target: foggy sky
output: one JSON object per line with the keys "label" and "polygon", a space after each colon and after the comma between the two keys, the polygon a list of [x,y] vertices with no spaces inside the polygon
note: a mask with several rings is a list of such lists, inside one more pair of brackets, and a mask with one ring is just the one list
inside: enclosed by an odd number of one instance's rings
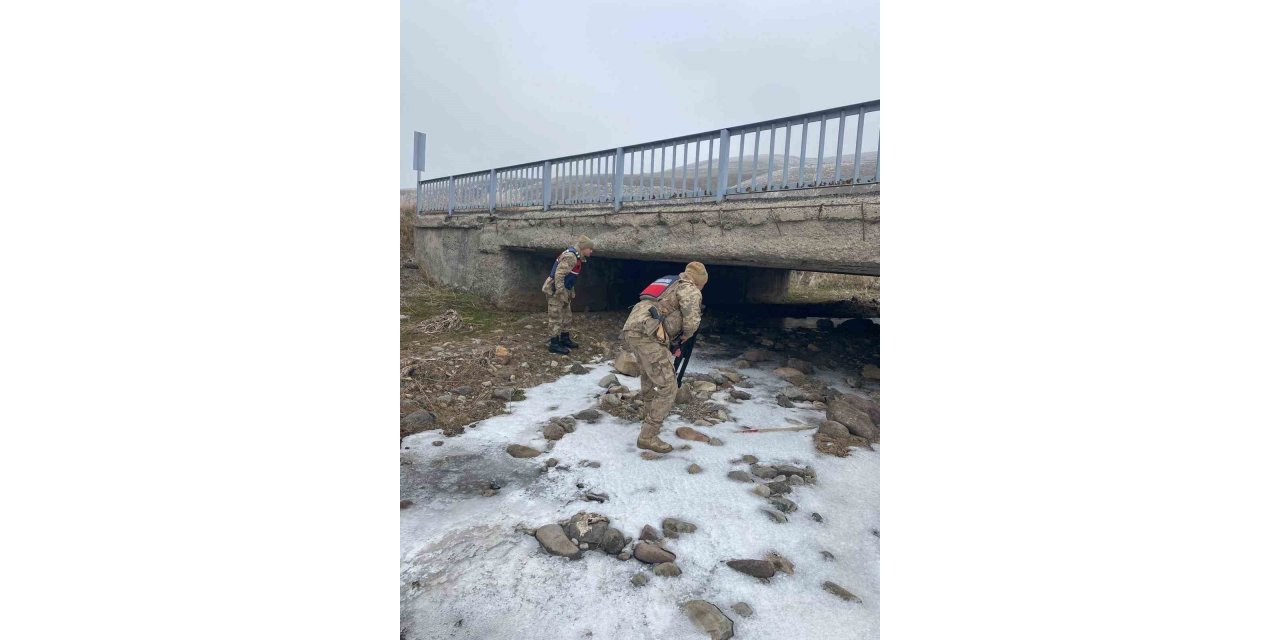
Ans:
{"label": "foggy sky", "polygon": [[413,187],[412,130],[428,134],[425,179],[650,141],[879,98],[879,8],[877,0],[796,0],[788,3],[747,0],[592,2],[545,0],[540,2],[433,0],[423,2],[401,1],[401,187]]}

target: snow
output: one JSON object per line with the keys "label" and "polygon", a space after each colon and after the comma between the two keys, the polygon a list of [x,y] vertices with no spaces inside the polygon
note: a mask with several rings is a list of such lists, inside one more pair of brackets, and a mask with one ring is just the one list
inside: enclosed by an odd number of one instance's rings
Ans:
{"label": "snow", "polygon": [[[778,406],[773,397],[788,384],[770,372],[781,363],[765,363],[738,371],[753,383],[752,399],[739,402],[718,391],[711,399],[728,407],[731,421],[697,429],[726,442],[721,448],[691,441],[692,450],[676,450],[659,460],[643,461],[634,443],[640,426],[603,413],[596,425],[582,421],[549,452],[533,459],[514,459],[504,452],[510,442],[544,448],[541,427],[548,419],[595,406],[599,379],[611,371],[608,363],[596,364],[587,375],[569,375],[526,391],[526,400],[509,403],[510,414],[489,418],[437,448],[430,444],[441,435],[427,431],[404,439],[402,455],[413,464],[402,467],[403,495],[415,503],[401,512],[402,624],[408,638],[704,638],[679,610],[679,602],[701,598],[718,606],[735,624],[735,638],[877,638],[879,634],[879,539],[870,532],[879,527],[879,453],[857,449],[846,459],[818,455],[812,446],[812,431],[735,434],[738,428],[817,425],[824,413],[801,401],[792,410]],[[563,520],[581,510],[603,513],[626,535],[635,538],[645,523],[660,529],[662,518],[673,517],[697,524],[697,531],[666,542],[683,574],[673,579],[652,575],[644,564],[591,551],[575,562],[545,554],[534,538],[515,530]],[[801,507],[781,525],[759,511],[768,502],[752,494],[750,485],[727,479],[727,472],[748,467],[730,460],[752,453],[762,462],[814,467],[819,482],[795,488],[788,496]],[[739,558],[763,559],[770,550],[780,553],[795,564],[795,575],[778,574],[766,584],[728,568],[723,561]],[[715,353],[714,347],[698,352],[688,370],[701,373],[728,366],[736,353]],[[863,598],[863,604],[842,601],[820,587],[830,579]],[[674,429],[686,423],[673,413],[665,422],[662,437],[677,447],[686,442],[674,437]],[[481,497],[471,486],[493,479],[505,485],[495,497]],[[819,372],[820,378],[847,392],[839,372]],[[608,493],[605,504],[580,500],[586,490]],[[538,473],[549,456],[571,469]],[[745,619],[729,609],[742,600],[756,612]],[[636,572],[650,573],[649,585],[637,588],[629,580]],[[618,374],[619,382],[638,390],[639,379]],[[696,461],[705,471],[688,475],[685,467]],[[598,469],[577,465],[584,459],[602,462]],[[823,560],[823,549],[835,555],[835,561]],[[809,519],[816,510],[825,522]]]}

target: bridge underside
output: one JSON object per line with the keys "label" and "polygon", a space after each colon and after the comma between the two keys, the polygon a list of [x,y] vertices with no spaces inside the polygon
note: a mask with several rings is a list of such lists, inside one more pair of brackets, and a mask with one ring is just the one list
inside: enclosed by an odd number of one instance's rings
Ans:
{"label": "bridge underside", "polygon": [[539,289],[555,255],[585,233],[596,243],[595,255],[586,265],[575,308],[590,309],[616,308],[633,303],[636,292],[655,277],[677,272],[691,259],[706,263],[712,280],[703,293],[710,300],[775,302],[786,295],[789,270],[797,270],[879,276],[879,194],[858,194],[731,199],[721,203],[628,203],[617,214],[608,206],[577,206],[544,212],[539,209],[420,217],[415,229],[415,254],[425,278],[484,295],[506,308],[542,308],[546,302]]}

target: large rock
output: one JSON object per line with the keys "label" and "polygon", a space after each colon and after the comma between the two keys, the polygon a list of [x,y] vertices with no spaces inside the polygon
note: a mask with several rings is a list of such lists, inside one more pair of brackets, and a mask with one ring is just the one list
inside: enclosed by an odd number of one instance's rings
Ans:
{"label": "large rock", "polygon": [[823,589],[847,601],[852,601],[858,603],[862,603],[862,599],[856,595],[850,592],[839,585],[829,581],[823,583]]}
{"label": "large rock", "polygon": [[813,364],[805,360],[797,358],[788,358],[785,364],[785,366],[799,371],[805,374],[814,374],[814,368]]}
{"label": "large rock", "polygon": [[619,554],[626,544],[626,539],[620,530],[611,527],[607,529],[599,547],[606,553],[613,555]]}
{"label": "large rock", "polygon": [[664,535],[669,538],[678,538],[680,533],[691,533],[696,532],[697,526],[693,524],[673,518],[665,518],[661,523]]}
{"label": "large rock", "polygon": [[760,478],[767,480],[771,480],[778,475],[778,471],[773,466],[758,464],[753,464],[750,468],[752,474]]}
{"label": "large rock", "polygon": [[727,640],[733,637],[733,622],[716,606],[704,600],[691,600],[681,605],[683,611],[690,621],[713,640]]}
{"label": "large rock", "polygon": [[747,472],[739,470],[734,470],[727,474],[728,478],[741,482],[750,483],[755,482]]}
{"label": "large rock", "polygon": [[792,490],[791,485],[786,481],[776,480],[763,485],[769,487],[771,494],[789,494]]}
{"label": "large rock", "polygon": [[666,577],[675,577],[680,575],[681,571],[675,563],[671,562],[665,562],[655,565],[653,571],[655,575]]}
{"label": "large rock", "polygon": [[855,401],[849,400],[845,395],[831,397],[828,403],[827,412],[827,419],[841,423],[854,435],[873,441],[879,439],[879,428],[867,412],[859,408]]}
{"label": "large rock", "polygon": [[650,525],[644,525],[640,534],[639,539],[642,541],[656,541],[660,539],[660,535],[656,529]]}
{"label": "large rock", "polygon": [[573,415],[577,419],[584,420],[590,423],[595,423],[601,416],[601,412],[593,408],[587,408]]}
{"label": "large rock", "polygon": [[433,429],[437,420],[437,415],[424,409],[420,409],[410,413],[401,419],[401,432],[413,433]]}
{"label": "large rock", "polygon": [[727,561],[729,567],[737,571],[759,578],[770,578],[774,576],[777,570],[772,563],[766,560],[741,559]]}
{"label": "large rock", "polygon": [[582,550],[567,537],[559,524],[547,524],[536,530],[535,537],[545,550],[553,555],[576,559],[581,557]]}
{"label": "large rock", "polygon": [[555,422],[544,425],[543,432],[544,437],[549,440],[559,440],[565,435],[565,431],[561,425]]}
{"label": "large rock", "polygon": [[636,357],[628,351],[622,350],[615,359],[613,367],[617,372],[627,376],[640,376],[641,370]]}
{"label": "large rock", "polygon": [[875,425],[880,426],[880,413],[879,404],[871,395],[859,390],[855,390],[848,394],[828,393],[826,399],[829,405],[832,398],[841,397],[846,401],[865,412],[870,416]]}
{"label": "large rock", "polygon": [[850,434],[844,425],[834,420],[823,420],[819,427],[818,433],[824,434],[834,438],[848,438]]}
{"label": "large rock", "polygon": [[529,458],[536,457],[542,453],[536,449],[522,445],[516,444],[511,444],[506,449],[507,453],[513,457],[522,458]]}
{"label": "large rock", "polygon": [[678,388],[675,398],[675,404],[687,404],[693,401],[694,395],[689,385],[683,385]]}
{"label": "large rock", "polygon": [[698,393],[707,394],[715,392],[717,389],[717,385],[712,382],[704,380],[696,380],[688,384],[694,393]]}
{"label": "large rock", "polygon": [[665,562],[672,562],[677,558],[674,554],[654,544],[644,542],[636,544],[634,555],[636,559],[649,564],[659,564]]}
{"label": "large rock", "polygon": [[491,396],[495,399],[501,399],[499,400],[509,401],[513,399],[515,394],[515,389],[510,387],[497,387],[491,392]]}
{"label": "large rock", "polygon": [[796,405],[783,393],[779,393],[776,397],[776,401],[779,406],[786,408],[792,408]]}
{"label": "large rock", "polygon": [[794,575],[794,567],[793,563],[783,556],[775,552],[767,554],[766,559],[774,566],[777,571],[781,571],[789,575]]}
{"label": "large rock", "polygon": [[598,386],[608,389],[619,384],[617,377],[613,373],[608,374],[598,381]]}
{"label": "large rock", "polygon": [[750,617],[754,614],[754,610],[750,606],[750,605],[744,602],[739,602],[731,606],[731,609],[743,617]]}
{"label": "large rock", "polygon": [[709,443],[711,439],[709,436],[689,427],[682,426],[676,429],[675,434],[679,438],[687,440]]}

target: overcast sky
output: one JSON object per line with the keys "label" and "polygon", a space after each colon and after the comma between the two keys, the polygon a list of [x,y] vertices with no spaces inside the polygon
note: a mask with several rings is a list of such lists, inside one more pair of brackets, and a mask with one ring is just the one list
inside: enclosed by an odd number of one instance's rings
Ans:
{"label": "overcast sky", "polygon": [[778,3],[752,0],[530,1],[401,0],[401,187],[413,187],[412,131],[427,133],[426,179],[650,141],[879,98],[879,6],[877,0],[796,0]]}

